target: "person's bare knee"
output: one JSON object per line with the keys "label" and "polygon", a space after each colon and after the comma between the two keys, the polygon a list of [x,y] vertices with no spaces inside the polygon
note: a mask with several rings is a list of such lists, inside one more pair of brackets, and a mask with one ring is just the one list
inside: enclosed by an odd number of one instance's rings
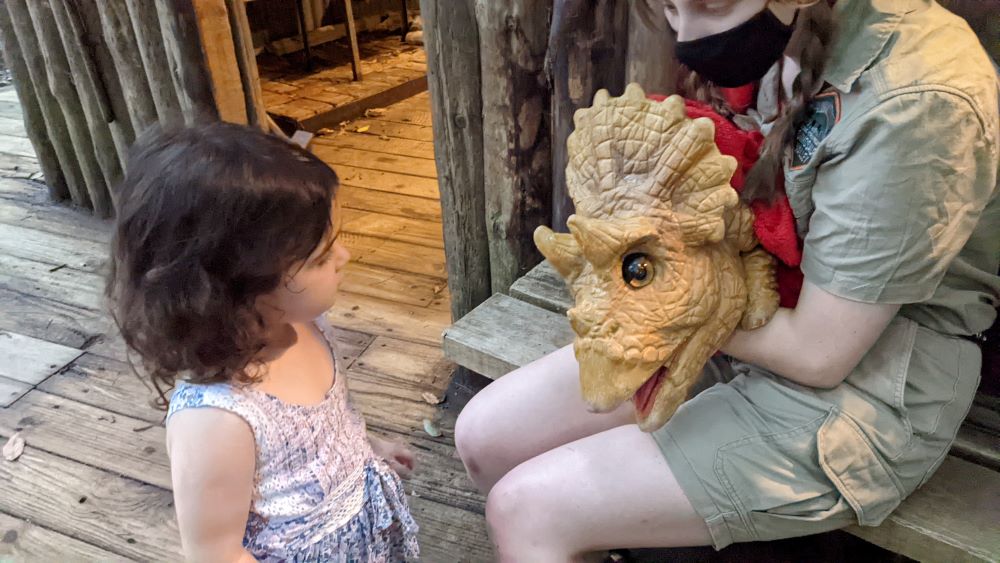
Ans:
{"label": "person's bare knee", "polygon": [[531,470],[522,470],[524,464],[506,474],[492,489],[487,499],[486,510],[486,519],[499,561],[543,561],[562,562],[579,560],[579,555],[563,542],[557,519],[562,512],[551,505],[544,486],[540,486],[544,480],[536,479]]}

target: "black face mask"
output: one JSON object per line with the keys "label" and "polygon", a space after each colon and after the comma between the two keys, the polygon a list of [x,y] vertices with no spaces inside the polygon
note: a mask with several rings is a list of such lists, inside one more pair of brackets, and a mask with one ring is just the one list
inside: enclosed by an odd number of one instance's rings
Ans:
{"label": "black face mask", "polygon": [[782,55],[792,35],[793,26],[783,24],[766,6],[761,12],[742,24],[726,31],[690,41],[677,42],[675,54],[680,62],[706,79],[721,87],[738,87],[760,79]]}

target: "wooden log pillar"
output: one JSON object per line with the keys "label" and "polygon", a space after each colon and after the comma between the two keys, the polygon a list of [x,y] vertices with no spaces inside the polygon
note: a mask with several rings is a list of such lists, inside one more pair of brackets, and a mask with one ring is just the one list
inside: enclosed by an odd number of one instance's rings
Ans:
{"label": "wooden log pillar", "polygon": [[3,59],[13,74],[13,83],[22,107],[24,125],[35,152],[51,197],[57,200],[69,198],[69,191],[66,178],[62,171],[58,155],[47,130],[46,117],[42,110],[43,94],[36,91],[35,83],[32,81],[6,7],[0,5],[0,41],[3,45]]}
{"label": "wooden log pillar", "polygon": [[626,83],[636,82],[648,93],[657,93],[667,95],[676,94],[677,84],[678,64],[674,55],[675,34],[669,29],[665,16],[657,14],[653,21],[649,21],[640,14],[637,4],[648,0],[635,0],[630,10],[628,28],[628,42]]}
{"label": "wooden log pillar", "polygon": [[103,34],[108,45],[123,89],[131,123],[134,131],[139,134],[148,127],[157,122],[158,116],[133,29],[125,0],[102,0],[96,3],[103,29]]}
{"label": "wooden log pillar", "polygon": [[555,230],[566,232],[566,219],[574,212],[573,203],[567,190],[565,169],[567,162],[566,140],[573,129],[573,115],[576,110],[590,105],[594,94],[600,89],[607,89],[614,97],[622,94],[625,84],[626,48],[628,37],[629,0],[555,0],[547,57],[552,86],[552,225]]}
{"label": "wooden log pillar", "polygon": [[171,75],[156,7],[150,0],[126,0],[126,6],[142,64],[158,119],[163,123],[180,122],[183,118],[179,102]]}
{"label": "wooden log pillar", "polygon": [[172,78],[178,97],[185,122],[191,124],[205,120],[214,120],[219,118],[212,89],[211,76],[204,64],[197,16],[192,0],[155,0],[159,22]]}
{"label": "wooden log pillar", "polygon": [[457,321],[491,295],[490,252],[487,237],[483,167],[483,121],[480,72],[479,36],[473,0],[421,0],[420,9],[425,22],[425,42],[429,93],[431,97],[435,155],[440,190],[452,318]]}
{"label": "wooden log pillar", "polygon": [[[31,23],[31,29],[38,41],[33,47],[38,48],[44,60],[49,88],[62,110],[72,148],[80,167],[85,192],[78,195],[80,205],[93,208],[100,216],[108,216],[112,209],[106,180],[96,156],[88,125],[75,86],[69,78],[71,73],[58,31],[53,29],[53,16],[50,5],[42,0],[34,0],[21,4],[15,0],[7,3],[19,16],[14,18],[15,26],[20,29],[19,19],[26,16]],[[29,48],[20,34],[23,48]],[[21,7],[28,13],[21,13]],[[24,26],[28,21],[20,21]]]}
{"label": "wooden log pillar", "polygon": [[534,245],[532,234],[537,226],[551,223],[552,169],[550,143],[550,94],[543,66],[548,37],[548,23],[552,5],[551,0],[476,0],[476,15],[479,25],[483,112],[483,137],[485,204],[493,292],[506,292],[512,283],[540,261],[541,257]]}
{"label": "wooden log pillar", "polygon": [[81,33],[85,38],[89,53],[95,63],[97,73],[111,109],[112,117],[111,127],[115,142],[123,168],[125,168],[128,150],[136,138],[123,87],[112,54],[103,34],[103,28],[96,4],[97,3],[74,1],[69,5],[75,13],[82,28]]}
{"label": "wooden log pillar", "polygon": [[233,33],[233,37],[242,85],[247,116],[250,124],[266,131],[270,128],[263,97],[259,73],[256,61],[256,54],[253,47],[251,31],[246,12],[245,0],[227,0],[226,6],[229,14],[229,20]]}

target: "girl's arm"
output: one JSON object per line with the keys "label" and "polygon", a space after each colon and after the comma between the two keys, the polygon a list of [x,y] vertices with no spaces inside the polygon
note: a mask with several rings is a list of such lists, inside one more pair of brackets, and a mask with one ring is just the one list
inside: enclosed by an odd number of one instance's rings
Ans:
{"label": "girl's arm", "polygon": [[795,309],[779,309],[773,319],[763,327],[752,331],[737,330],[722,348],[723,352],[739,359],[768,369],[792,381],[813,387],[833,388],[844,380],[876,341],[899,310],[899,305],[862,303],[836,296],[806,281]]}
{"label": "girl's arm", "polygon": [[167,429],[167,448],[170,456],[174,499],[185,557],[190,562],[226,562],[241,563],[255,561],[254,557],[244,549],[242,543],[250,509],[255,470],[255,446],[252,432],[243,420],[231,413],[211,408],[181,410],[170,418]]}

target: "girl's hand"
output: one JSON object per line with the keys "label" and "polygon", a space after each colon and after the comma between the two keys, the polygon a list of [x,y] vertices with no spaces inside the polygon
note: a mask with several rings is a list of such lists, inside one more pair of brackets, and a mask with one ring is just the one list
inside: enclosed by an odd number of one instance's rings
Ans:
{"label": "girl's hand", "polygon": [[414,455],[411,449],[406,445],[401,442],[393,440],[388,440],[374,436],[370,436],[370,442],[375,453],[386,461],[395,472],[402,478],[406,479],[411,476],[414,466]]}

